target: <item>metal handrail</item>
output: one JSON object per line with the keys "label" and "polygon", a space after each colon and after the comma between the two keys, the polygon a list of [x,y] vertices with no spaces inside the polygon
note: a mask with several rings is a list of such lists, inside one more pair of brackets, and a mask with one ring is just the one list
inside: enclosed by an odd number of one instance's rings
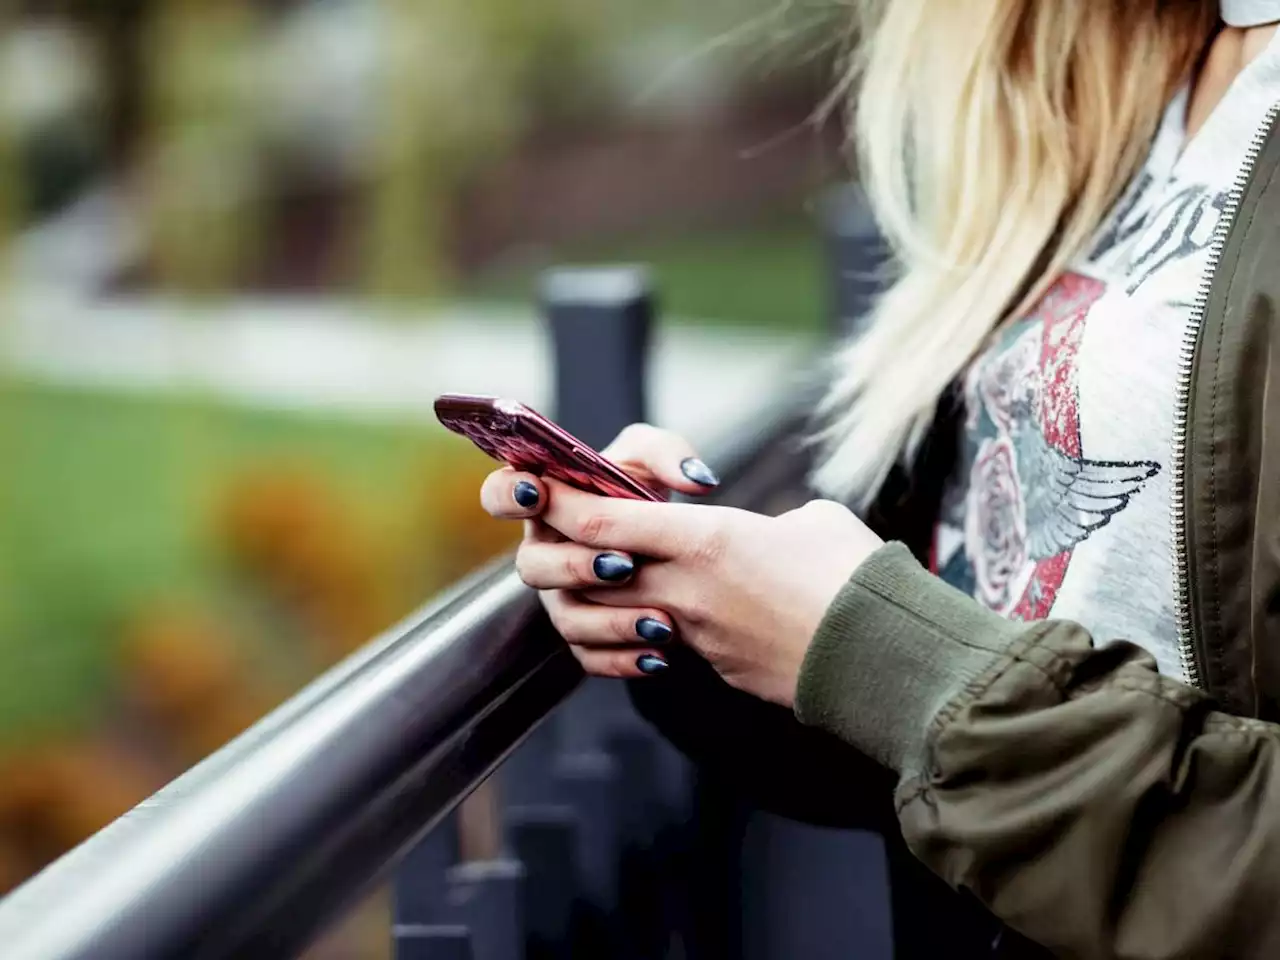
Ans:
{"label": "metal handrail", "polygon": [[[369,644],[236,739],[0,901],[0,943],[8,960],[214,960],[290,957],[388,873],[423,836],[482,780],[578,685],[582,674],[507,561],[481,572]],[[727,478],[718,499],[754,510],[783,509],[802,482],[806,460],[794,444],[810,395],[803,390],[751,418],[717,453]]]}

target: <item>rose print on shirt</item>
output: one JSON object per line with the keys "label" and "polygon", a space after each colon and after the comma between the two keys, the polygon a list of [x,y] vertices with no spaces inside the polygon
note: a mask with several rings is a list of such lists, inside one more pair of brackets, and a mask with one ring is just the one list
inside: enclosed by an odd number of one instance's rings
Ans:
{"label": "rose print on shirt", "polygon": [[1008,434],[1019,424],[1034,416],[1042,400],[1041,379],[1037,372],[1042,348],[1041,339],[1033,329],[1016,338],[1008,349],[988,359],[984,376],[973,379],[974,389],[968,401],[976,419],[983,411],[991,417],[1000,433]]}
{"label": "rose print on shirt", "polygon": [[1008,435],[984,439],[973,465],[969,482],[973,493],[966,516],[965,543],[979,543],[983,546],[973,557],[978,598],[989,607],[999,609],[1009,606],[1013,585],[1026,564],[1027,533],[1026,512],[1017,471],[1016,454]]}
{"label": "rose print on shirt", "polygon": [[1068,569],[1074,547],[1110,521],[1160,468],[1151,461],[1108,461],[1084,457],[1080,436],[1076,360],[1088,310],[1106,288],[1100,280],[1067,273],[1050,289],[1033,314],[1006,334],[1002,345],[985,355],[965,378],[969,477],[944,508],[944,522],[961,531],[961,544],[942,562],[939,575],[996,611],[1016,619],[1031,620],[1047,616]]}

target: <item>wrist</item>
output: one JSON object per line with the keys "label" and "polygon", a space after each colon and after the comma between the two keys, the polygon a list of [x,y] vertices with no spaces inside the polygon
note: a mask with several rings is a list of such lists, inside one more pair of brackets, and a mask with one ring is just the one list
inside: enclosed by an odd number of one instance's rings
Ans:
{"label": "wrist", "polygon": [[814,580],[803,627],[796,633],[796,642],[788,644],[784,656],[785,664],[778,696],[768,698],[790,708],[794,707],[804,665],[820,627],[827,619],[830,611],[840,595],[866,562],[884,546],[885,542],[859,520],[853,518],[855,526],[850,532],[836,538],[833,547]]}

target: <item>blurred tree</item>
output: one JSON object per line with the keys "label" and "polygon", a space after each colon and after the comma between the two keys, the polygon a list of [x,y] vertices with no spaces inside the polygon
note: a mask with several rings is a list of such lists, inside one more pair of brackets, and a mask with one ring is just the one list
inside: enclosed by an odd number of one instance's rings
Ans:
{"label": "blurred tree", "polygon": [[170,0],[159,8],[149,27],[145,48],[152,69],[147,102],[148,126],[142,180],[149,212],[152,262],[162,285],[187,292],[209,294],[228,290],[241,280],[260,233],[254,218],[263,184],[259,153],[261,117],[258,108],[255,12],[247,0]]}
{"label": "blurred tree", "polygon": [[22,187],[23,201],[15,212],[23,221],[46,214],[63,204],[82,189],[100,162],[102,147],[101,124],[97,121],[102,101],[97,86],[101,74],[95,45],[86,31],[71,20],[47,15],[41,18],[13,23],[0,32],[0,107],[18,165],[8,173]]}
{"label": "blurred tree", "polygon": [[[506,0],[437,0],[429,5],[416,0],[378,0],[378,20],[383,56],[378,87],[378,129],[370,155],[370,198],[365,253],[370,291],[377,295],[426,295],[438,293],[446,275],[444,256],[453,193],[467,167],[494,153],[519,131],[523,117],[519,86],[522,46],[505,40],[520,31],[512,22],[522,20]],[[554,1],[540,6],[556,9]]]}
{"label": "blurred tree", "polygon": [[395,579],[366,529],[324,477],[303,469],[265,466],[243,476],[229,486],[219,519],[219,533],[230,560],[249,574],[279,606],[286,620],[291,620],[313,655],[306,667],[328,665],[360,646],[391,620],[399,598],[393,596]]}
{"label": "blurred tree", "polygon": [[267,682],[255,671],[243,648],[224,623],[208,612],[169,605],[150,608],[135,617],[125,628],[120,651],[125,703],[140,712],[153,739],[169,747],[175,769],[182,769],[218,749],[266,713],[285,691]]}
{"label": "blurred tree", "polygon": [[165,773],[110,736],[97,735],[75,742],[56,740],[42,742],[27,750],[9,751],[0,760],[0,852],[0,858],[12,861],[8,864],[0,863],[0,888],[26,877],[21,874],[43,866],[130,809],[164,782]]}
{"label": "blurred tree", "polygon": [[[22,205],[19,151],[19,121],[15,106],[9,99],[5,97],[0,113],[0,245],[7,247],[7,241],[16,230]],[[9,36],[15,24],[14,4],[8,0],[0,0],[0,37]],[[6,271],[0,266],[0,280]]]}

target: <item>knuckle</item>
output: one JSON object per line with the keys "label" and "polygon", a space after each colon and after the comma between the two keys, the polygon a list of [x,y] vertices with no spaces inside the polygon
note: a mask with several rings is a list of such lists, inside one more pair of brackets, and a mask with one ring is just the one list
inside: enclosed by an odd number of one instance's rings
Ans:
{"label": "knuckle", "polygon": [[491,476],[482,485],[479,492],[479,499],[481,507],[489,514],[496,517],[500,515],[496,490],[496,486]]}
{"label": "knuckle", "polygon": [[583,668],[589,675],[601,677],[611,677],[609,657],[599,651],[584,649],[574,649],[574,654]]}
{"label": "knuckle", "polygon": [[669,602],[664,603],[664,608],[682,623],[694,628],[700,628],[712,621],[712,605],[707,595],[699,590],[684,589],[671,597]]}
{"label": "knuckle", "polygon": [[578,530],[578,542],[593,546],[604,545],[612,526],[610,518],[603,514],[595,513],[588,515],[580,522]]}
{"label": "knuckle", "polygon": [[548,609],[552,625],[564,640],[572,646],[582,643],[589,639],[583,635],[582,624],[580,618],[567,611],[562,607],[554,609]]}
{"label": "knuckle", "polygon": [[590,638],[583,635],[580,623],[572,616],[558,620],[553,619],[553,623],[562,638],[572,647],[576,648],[580,645],[586,643]]}
{"label": "knuckle", "polygon": [[633,422],[622,429],[614,442],[621,443],[630,442],[644,439],[652,434],[657,428],[646,422]]}
{"label": "knuckle", "polygon": [[616,640],[623,643],[631,643],[639,640],[635,631],[635,622],[642,615],[631,611],[620,611],[612,617],[612,632]]}
{"label": "knuckle", "polygon": [[561,559],[561,574],[566,584],[575,585],[581,585],[593,583],[595,579],[590,559],[573,550],[565,550]]}
{"label": "knuckle", "polygon": [[523,546],[517,549],[515,560],[515,567],[517,574],[524,583],[528,586],[537,586],[533,581],[532,571],[532,567],[528,549]]}
{"label": "knuckle", "polygon": [[828,523],[844,515],[848,512],[846,508],[837,502],[827,499],[815,499],[807,503],[800,508],[798,513],[809,521],[817,523]]}
{"label": "knuckle", "polygon": [[552,590],[540,590],[538,594],[540,602],[554,626],[557,624],[558,614],[562,604],[562,597],[560,591]]}
{"label": "knuckle", "polygon": [[634,658],[627,655],[622,655],[614,653],[606,653],[599,657],[601,671],[598,675],[616,679],[625,678],[631,674],[631,663]]}
{"label": "knuckle", "polygon": [[643,422],[636,422],[624,427],[604,451],[605,455],[617,460],[642,460],[655,442],[655,438],[660,436],[665,432],[650,424]]}
{"label": "knuckle", "polygon": [[694,563],[701,566],[714,566],[722,560],[726,551],[728,543],[728,538],[725,530],[719,526],[712,526],[691,536],[688,551],[690,560]]}
{"label": "knuckle", "polygon": [[492,475],[482,486],[480,493],[480,502],[483,509],[492,516],[499,519],[509,519],[522,514],[513,498],[512,493],[514,486],[509,477],[500,473]]}

